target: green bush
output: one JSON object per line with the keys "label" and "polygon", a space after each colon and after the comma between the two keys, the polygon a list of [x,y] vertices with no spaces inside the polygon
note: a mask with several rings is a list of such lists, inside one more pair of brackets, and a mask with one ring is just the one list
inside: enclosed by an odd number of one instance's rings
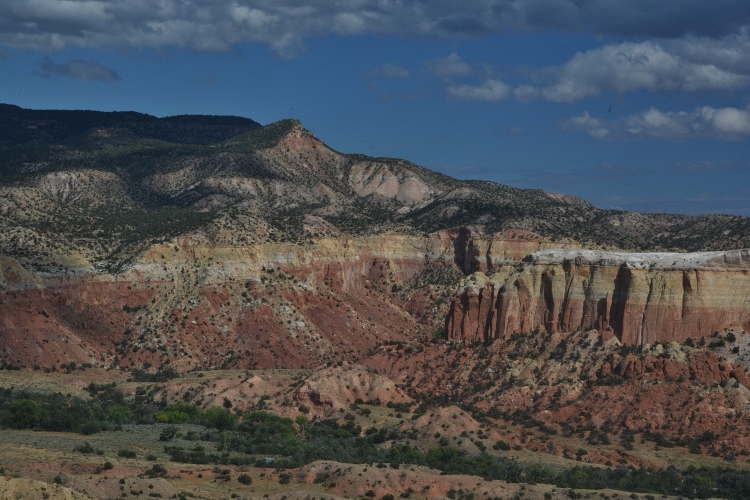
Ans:
{"label": "green bush", "polygon": [[151,468],[145,471],[145,476],[151,478],[163,477],[167,475],[167,469],[163,465],[159,464],[154,464]]}
{"label": "green bush", "polygon": [[493,450],[498,450],[509,451],[511,448],[509,444],[502,440],[498,440],[493,446]]}
{"label": "green bush", "polygon": [[171,441],[175,439],[179,433],[179,428],[174,425],[170,425],[165,427],[160,434],[159,439],[161,441]]}
{"label": "green bush", "polygon": [[73,448],[73,452],[74,451],[84,454],[91,454],[95,453],[95,449],[94,448],[90,443],[86,442]]}
{"label": "green bush", "polygon": [[34,428],[41,425],[44,422],[49,419],[49,415],[36,401],[29,399],[21,399],[13,403],[10,408],[11,417],[9,422],[11,427],[22,429],[29,428]]}
{"label": "green bush", "polygon": [[228,411],[227,409],[214,407],[207,410],[205,412],[202,419],[202,424],[207,427],[222,430],[227,430],[233,427],[237,417]]}
{"label": "green bush", "polygon": [[84,423],[79,426],[78,429],[79,432],[84,435],[90,435],[98,433],[105,430],[106,426],[105,422],[99,421],[94,420],[94,421]]}
{"label": "green bush", "polygon": [[131,409],[126,406],[121,406],[119,405],[108,408],[106,411],[107,416],[110,421],[117,424],[122,424],[126,423],[130,420],[132,413]]}

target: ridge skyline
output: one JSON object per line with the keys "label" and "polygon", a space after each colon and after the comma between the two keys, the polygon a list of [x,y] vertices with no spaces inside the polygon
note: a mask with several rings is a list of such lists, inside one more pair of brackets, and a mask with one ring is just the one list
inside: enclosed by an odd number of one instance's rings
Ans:
{"label": "ridge skyline", "polygon": [[739,216],[745,218],[750,217],[740,214],[728,212],[710,212],[697,214],[686,212],[666,212],[643,211],[602,207],[587,198],[573,194],[563,190],[551,191],[539,186],[520,187],[488,179],[474,178],[462,178],[437,169],[423,166],[405,157],[389,156],[373,156],[357,152],[342,152],[330,146],[328,142],[324,142],[306,127],[302,120],[295,117],[282,118],[266,124],[262,124],[250,117],[230,114],[201,114],[189,113],[159,116],[145,112],[132,110],[113,110],[109,111],[92,109],[38,109],[24,108],[16,104],[8,103],[0,103],[0,113],[4,110],[16,110],[41,116],[46,113],[55,116],[62,113],[89,113],[93,116],[99,116],[103,119],[102,126],[109,121],[115,123],[120,119],[131,118],[138,122],[146,122],[163,123],[196,120],[206,124],[210,121],[216,122],[223,126],[242,126],[263,128],[272,125],[287,123],[297,124],[332,151],[347,157],[366,157],[374,160],[391,161],[402,161],[460,181],[488,181],[494,184],[524,191],[531,191],[538,190],[550,195],[576,199],[602,210],[613,210],[617,212],[658,215],[716,215]]}
{"label": "ridge skyline", "polygon": [[[246,118],[192,115],[159,119],[146,114],[27,109],[2,105],[0,119],[3,160],[0,164],[0,197],[3,213],[0,252],[37,271],[98,268],[114,271],[138,259],[156,239],[198,237],[217,245],[243,246],[278,241],[304,243],[308,238],[371,235],[387,233],[428,234],[465,227],[480,235],[518,233],[520,240],[540,240],[556,245],[631,251],[710,251],[750,247],[750,219],[731,215],[694,216],[629,212],[599,209],[580,198],[533,189],[518,189],[489,181],[459,180],[404,160],[339,153],[319,140],[296,119],[287,119],[264,126]],[[30,252],[27,241],[37,241],[38,249]]]}
{"label": "ridge skyline", "polygon": [[247,116],[265,124],[293,116],[337,151],[362,153],[372,157],[402,158],[462,180],[488,180],[509,186],[567,193],[588,200],[598,207],[644,213],[750,215],[750,164],[746,153],[750,132],[750,9],[745,1],[722,0],[718,3],[670,1],[653,9],[638,1],[484,0],[468,3],[364,0],[353,4],[319,1],[219,0],[207,11],[196,4],[165,0],[163,11],[140,6],[125,10],[111,1],[80,0],[63,13],[44,0],[36,8],[26,2],[2,10],[8,21],[0,30],[0,70],[15,77],[0,84],[0,99],[33,109],[132,109],[158,116],[201,114]]}

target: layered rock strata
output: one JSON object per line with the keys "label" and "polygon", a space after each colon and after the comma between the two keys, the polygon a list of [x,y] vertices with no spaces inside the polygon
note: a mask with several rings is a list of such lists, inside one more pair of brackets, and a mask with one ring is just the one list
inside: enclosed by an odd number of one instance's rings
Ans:
{"label": "layered rock strata", "polygon": [[[147,363],[158,367],[168,362],[178,369],[229,366],[251,368],[316,366],[333,357],[345,355],[354,360],[382,341],[403,341],[417,334],[422,326],[392,295],[428,268],[458,265],[462,268],[473,265],[471,248],[476,248],[471,231],[457,228],[424,235],[389,233],[368,236],[308,238],[303,244],[267,241],[253,245],[217,245],[200,232],[150,246],[130,265],[116,273],[84,262],[58,273],[28,271],[16,259],[0,256],[0,365],[47,368],[71,362],[101,366],[137,367]],[[539,249],[551,243],[529,232],[519,239],[516,234],[482,236],[482,244],[500,259],[521,260],[529,248]]]}
{"label": "layered rock strata", "polygon": [[639,345],[696,338],[727,328],[746,330],[750,329],[750,249],[716,252],[686,253],[623,253],[588,250],[545,250],[532,254],[519,266],[500,266],[490,278],[480,271],[467,278],[459,289],[446,320],[446,331],[449,339],[471,341],[503,338],[538,328],[551,332],[565,332],[577,329],[594,328],[616,337],[626,345]]}

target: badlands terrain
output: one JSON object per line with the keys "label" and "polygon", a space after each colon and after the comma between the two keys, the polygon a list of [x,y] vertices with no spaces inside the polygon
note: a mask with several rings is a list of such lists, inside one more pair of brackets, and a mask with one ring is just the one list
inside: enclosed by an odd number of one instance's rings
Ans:
{"label": "badlands terrain", "polygon": [[750,220],[742,217],[657,215],[601,210],[578,198],[475,181],[459,181],[402,160],[339,153],[326,146],[294,119],[263,126],[245,118],[212,116],[154,117],[133,112],[36,111],[0,104],[0,426],[1,496],[12,498],[586,498],[750,497],[750,376],[750,250]]}

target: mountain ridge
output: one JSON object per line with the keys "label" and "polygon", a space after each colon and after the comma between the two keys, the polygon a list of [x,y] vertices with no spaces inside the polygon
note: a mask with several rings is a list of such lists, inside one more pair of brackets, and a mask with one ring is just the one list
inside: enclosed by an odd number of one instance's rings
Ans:
{"label": "mountain ridge", "polygon": [[[750,219],[728,216],[677,216],[601,210],[581,199],[537,190],[522,190],[485,181],[460,181],[402,160],[338,153],[292,119],[247,129],[201,127],[190,116],[161,122],[158,129],[113,124],[67,135],[41,134],[31,141],[0,135],[0,368],[52,373],[79,370],[121,379],[171,375],[198,383],[189,391],[166,390],[171,400],[209,407],[272,409],[285,416],[341,417],[364,401],[393,406],[395,426],[411,400],[429,412],[397,424],[422,446],[453,446],[470,454],[514,448],[570,459],[602,465],[662,466],[663,460],[643,451],[632,453],[632,432],[665,446],[689,446],[692,454],[709,454],[747,461],[750,397],[747,361],[750,357],[747,258]],[[306,381],[285,376],[284,390],[242,370],[313,369]],[[234,369],[229,379],[208,383],[188,371]],[[739,254],[735,270],[717,254],[691,254],[697,250]],[[623,429],[622,443],[603,444],[613,426]],[[668,258],[640,257],[624,251],[672,252]]]}
{"label": "mountain ridge", "polygon": [[[237,225],[237,214],[264,221],[276,238],[295,242],[305,238],[303,214],[322,218],[327,226],[343,234],[366,234],[373,231],[429,233],[455,227],[473,227],[475,233],[492,234],[512,230],[526,230],[558,243],[573,242],[592,247],[638,251],[700,251],[750,247],[750,218],[710,215],[694,217],[599,210],[581,199],[537,190],[521,190],[486,181],[461,181],[399,159],[373,158],[357,154],[342,154],[325,145],[293,118],[262,126],[248,119],[186,115],[162,119],[138,114],[143,120],[161,122],[163,137],[183,136],[179,143],[156,138],[150,130],[118,128],[117,116],[131,117],[130,112],[101,113],[116,132],[103,134],[100,127],[84,127],[78,114],[99,112],[38,111],[55,114],[63,130],[85,130],[77,135],[60,137],[41,134],[34,144],[12,139],[7,111],[0,119],[0,184],[6,231],[14,219],[6,214],[13,209],[29,229],[27,213],[38,211],[29,204],[46,207],[44,217],[58,228],[78,228],[53,235],[57,239],[82,241],[110,233],[115,235],[105,246],[111,250],[124,244],[116,235],[126,233],[143,243],[145,235],[135,236],[116,221],[117,217],[146,210],[132,219],[151,220],[153,228],[163,223],[165,238],[219,224]],[[232,123],[239,119],[248,126],[243,129],[226,128],[220,141],[204,144],[216,134],[199,126],[205,121],[222,123],[227,119]],[[38,113],[7,105],[21,125],[23,113]],[[19,250],[5,242],[0,251],[13,257]],[[114,214],[98,213],[96,207],[112,207]],[[106,260],[107,253],[99,252],[98,261]]]}
{"label": "mountain ridge", "polygon": [[115,111],[109,112],[85,110],[34,110],[22,108],[16,105],[0,103],[0,144],[7,143],[14,139],[19,142],[33,142],[42,143],[46,140],[54,140],[69,139],[88,130],[118,126],[125,129],[132,128],[139,131],[159,135],[159,125],[187,124],[202,128],[201,132],[205,135],[213,128],[217,129],[226,128],[230,134],[235,135],[244,128],[258,128],[260,124],[250,119],[234,116],[202,115],[177,115],[160,118],[148,114],[132,111]]}
{"label": "mountain ridge", "polygon": [[[429,340],[445,323],[460,277],[479,271],[490,273],[519,263],[529,254],[544,250],[585,247],[606,250],[717,250],[750,246],[750,218],[710,216],[661,216],[601,210],[580,199],[536,190],[522,190],[485,181],[460,181],[399,159],[381,159],[336,153],[294,119],[243,129],[212,143],[214,131],[184,125],[203,120],[189,116],[161,123],[166,137],[185,133],[180,143],[154,138],[151,129],[110,126],[128,133],[103,134],[98,126],[60,138],[42,134],[33,144],[0,135],[0,253],[5,261],[2,313],[3,360],[17,365],[50,367],[67,361],[132,368],[173,363],[180,371],[200,367],[313,367],[333,359],[357,360],[383,341]],[[61,129],[72,130],[81,117],[74,112],[58,112]],[[223,339],[221,349],[213,349],[214,339]]]}

